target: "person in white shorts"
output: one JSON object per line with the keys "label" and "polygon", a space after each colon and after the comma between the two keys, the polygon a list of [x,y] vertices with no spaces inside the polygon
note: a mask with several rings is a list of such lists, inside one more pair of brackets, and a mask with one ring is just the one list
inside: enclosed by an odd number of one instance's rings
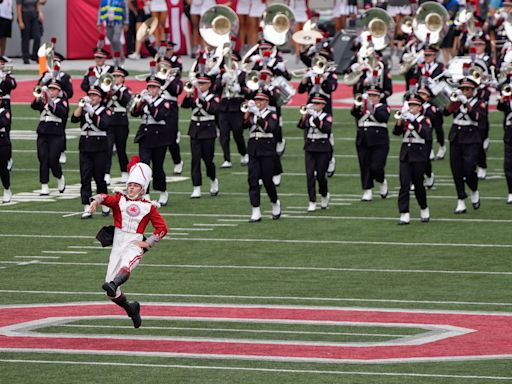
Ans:
{"label": "person in white shorts", "polygon": [[337,32],[345,27],[345,25],[347,17],[350,13],[349,1],[347,0],[335,0],[334,8],[333,10],[333,14],[335,22],[335,32]]}
{"label": "person in white shorts", "polygon": [[248,42],[251,47],[258,43],[258,33],[260,20],[266,8],[266,4],[261,0],[250,0],[249,21],[249,31]]}
{"label": "person in white shorts", "polygon": [[164,41],[165,39],[164,29],[166,24],[168,13],[167,3],[166,0],[151,0],[150,7],[152,17],[155,17],[158,21],[158,26],[154,34],[157,46],[159,46],[161,41]]}
{"label": "person in white shorts", "polygon": [[[295,19],[295,31],[299,31],[303,29],[304,24],[308,19],[308,9],[307,0],[289,0],[289,6],[294,13]],[[298,62],[300,54],[300,44],[293,42],[294,47],[296,55],[297,61]]]}
{"label": "person in white shorts", "polygon": [[251,2],[251,0],[238,0],[235,12],[238,16],[239,20],[239,47],[240,51],[245,51],[248,43],[249,31],[249,13]]}
{"label": "person in white shorts", "polygon": [[394,43],[393,45],[400,49],[403,47],[403,33],[401,29],[402,19],[406,16],[410,16],[412,12],[409,0],[390,0],[388,3],[387,11],[393,18],[395,22],[396,29],[395,30]]}

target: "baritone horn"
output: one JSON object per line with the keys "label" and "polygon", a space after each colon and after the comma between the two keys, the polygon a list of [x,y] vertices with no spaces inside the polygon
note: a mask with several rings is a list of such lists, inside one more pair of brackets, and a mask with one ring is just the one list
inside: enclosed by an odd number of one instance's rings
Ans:
{"label": "baritone horn", "polygon": [[262,17],[263,35],[264,39],[272,43],[277,46],[280,46],[286,43],[288,31],[293,23],[295,18],[293,11],[286,5],[279,3],[275,3],[268,6],[264,12]]}
{"label": "baritone horn", "polygon": [[101,75],[98,81],[100,88],[105,92],[109,92],[114,84],[114,78],[112,74],[110,73],[106,73],[102,75]]}
{"label": "baritone horn", "polygon": [[217,47],[226,43],[231,44],[231,36],[237,36],[239,29],[239,22],[237,14],[230,8],[224,5],[215,5],[206,10],[200,17],[199,32],[204,41],[209,45],[213,47]]}
{"label": "baritone horn", "polygon": [[246,84],[249,89],[254,91],[259,89],[259,83],[260,75],[259,71],[253,70],[248,73],[246,79]]}

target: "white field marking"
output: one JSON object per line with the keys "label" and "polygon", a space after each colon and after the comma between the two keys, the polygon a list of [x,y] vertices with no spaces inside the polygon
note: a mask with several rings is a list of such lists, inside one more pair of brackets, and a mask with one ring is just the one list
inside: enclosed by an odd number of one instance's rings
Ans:
{"label": "white field marking", "polygon": [[[437,274],[460,275],[469,275],[508,276],[512,275],[512,272],[502,271],[464,271],[448,270],[396,269],[360,268],[319,267],[282,266],[254,266],[232,265],[219,265],[197,264],[157,264],[145,263],[139,265],[139,268],[144,267],[182,269],[228,269],[251,270],[278,270],[295,271],[328,272],[380,273],[419,274]],[[75,265],[104,266],[108,263],[78,262],[63,262],[49,263],[47,264],[70,265]],[[20,257],[39,258],[43,258],[46,256],[22,256]],[[0,261],[0,263],[7,263],[7,261]],[[41,264],[45,264],[43,261]]]}
{"label": "white field marking", "polygon": [[[218,221],[223,222],[248,222],[249,219],[247,218],[245,219],[218,219]],[[249,217],[249,215],[248,215],[242,215],[240,216]],[[238,214],[237,216],[239,216]]]}
{"label": "white field marking", "polygon": [[210,223],[212,224],[204,223],[196,223],[192,224],[195,226],[214,227],[236,227],[239,225],[235,224],[228,224]]}
{"label": "white field marking", "polygon": [[184,228],[172,227],[171,230],[176,231],[211,231],[214,229],[212,228]]}
{"label": "white field marking", "polygon": [[[293,334],[316,335],[325,335],[348,336],[364,336],[387,337],[393,337],[402,336],[398,334],[362,333],[340,332],[320,332],[298,331],[271,330],[249,329],[216,328],[183,327],[170,327],[148,326],[144,326],[144,330],[182,330],[205,331],[230,332],[239,333],[259,333],[282,334]],[[66,324],[62,324],[58,327],[81,328],[90,328],[113,329],[133,329],[133,326],[120,326],[114,325],[110,326],[106,325],[88,325]]]}
{"label": "white field marking", "polygon": [[[200,241],[215,242],[270,243],[305,244],[331,244],[335,245],[340,244],[373,246],[377,245],[394,246],[407,246],[414,247],[423,246],[459,248],[492,248],[505,249],[512,248],[512,244],[471,243],[440,243],[428,242],[418,243],[376,241],[337,240],[314,240],[296,239],[292,240],[288,239],[235,238],[170,238],[164,237],[163,240],[170,241]],[[66,235],[37,235],[38,238],[88,239],[94,239],[94,236]],[[11,234],[4,234],[0,233],[0,237],[5,237],[34,238],[36,235]],[[176,234],[188,235],[188,233],[177,232]],[[316,216],[317,218],[323,218],[327,216]],[[305,216],[310,218],[315,216]]]}
{"label": "white field marking", "polygon": [[190,234],[186,232],[176,232],[171,235],[175,236],[173,235],[182,236],[187,236]]}
{"label": "white field marking", "polygon": [[[507,307],[512,306],[512,303],[502,302],[503,303],[487,302],[450,301],[414,300],[384,299],[337,298],[317,297],[268,296],[254,296],[232,295],[222,295],[182,294],[150,293],[142,293],[130,292],[130,295],[144,297],[156,297],[187,298],[230,299],[245,300],[243,299],[258,300],[304,301],[331,302],[355,302],[374,303],[425,304],[472,305],[478,306],[479,305]],[[81,292],[59,291],[11,290],[0,290],[1,293],[14,293],[18,294],[22,293],[31,294],[43,294],[66,295],[105,296],[105,292]],[[9,264],[18,264],[15,262],[7,262],[5,261],[0,263]],[[107,264],[96,263],[95,265],[107,266]],[[179,305],[187,305],[189,303],[179,303]],[[41,264],[47,264],[42,261]],[[318,307],[321,308],[329,308],[327,307]]]}
{"label": "white field marking", "polygon": [[67,246],[67,248],[78,249],[108,249],[112,247],[93,246]]}
{"label": "white field marking", "polygon": [[[352,371],[316,370],[285,369],[271,368],[236,367],[228,366],[212,366],[166,364],[132,363],[101,362],[93,361],[47,360],[9,359],[0,359],[0,362],[18,364],[41,364],[64,365],[92,366],[129,367],[152,368],[182,369],[195,370],[232,371],[253,372],[300,374],[320,374],[324,375],[361,376],[408,377],[413,377],[463,379],[486,380],[497,380],[501,381],[508,380],[512,380],[512,377],[500,376],[453,375],[441,374],[428,374],[397,372],[374,372]],[[124,355],[124,353],[119,353],[119,355]]]}
{"label": "white field marking", "polygon": [[[423,345],[450,338],[464,335],[476,331],[472,329],[449,325],[420,323],[401,323],[371,322],[332,321],[264,319],[250,318],[222,317],[144,316],[146,320],[191,321],[254,324],[308,325],[367,327],[384,327],[421,329],[425,331],[417,334],[407,334],[395,335],[394,339],[379,341],[355,342],[339,342],[280,339],[263,339],[191,336],[157,336],[158,340],[195,342],[193,341],[251,344],[294,345],[304,346],[335,347],[365,347],[404,346]],[[61,333],[55,332],[47,333],[37,332],[42,328],[57,326],[78,320],[119,319],[123,316],[106,315],[74,316],[44,318],[0,327],[0,335],[11,337],[77,338],[85,336],[79,333]],[[108,336],[109,339],[122,340],[156,340],[154,335],[129,335],[117,334]],[[87,338],[100,339],[106,338],[101,334],[87,334]]]}
{"label": "white field marking", "polygon": [[86,254],[89,252],[83,251],[42,251],[42,253],[59,254]]}
{"label": "white field marking", "polygon": [[79,211],[81,212],[78,212],[62,215],[63,219],[64,218],[75,216],[81,215],[83,212],[84,211]]}
{"label": "white field marking", "polygon": [[45,259],[60,259],[60,257],[58,256],[14,256],[14,258],[23,258],[40,259],[38,258]]}

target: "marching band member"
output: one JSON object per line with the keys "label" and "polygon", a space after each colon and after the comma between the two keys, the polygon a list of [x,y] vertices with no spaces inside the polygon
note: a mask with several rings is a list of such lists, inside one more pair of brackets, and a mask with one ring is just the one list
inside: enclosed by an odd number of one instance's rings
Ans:
{"label": "marching band member", "polygon": [[105,64],[107,58],[109,54],[104,48],[100,48],[93,49],[95,64],[97,65],[89,67],[88,71],[84,76],[80,87],[83,91],[87,93],[92,85],[97,85],[97,81],[101,75],[113,72],[113,67],[109,65]]}
{"label": "marching band member", "polygon": [[4,71],[4,67],[10,60],[5,56],[0,56],[0,90],[2,94],[2,98],[3,102],[2,104],[5,109],[11,112],[10,103],[11,96],[10,95],[13,90],[17,88],[17,83],[15,79],[12,74],[7,71]]}
{"label": "marching band member", "polygon": [[427,138],[431,129],[429,121],[421,112],[423,100],[419,95],[413,95],[407,100],[408,108],[402,110],[400,118],[397,121],[393,131],[394,135],[403,136],[400,154],[400,188],[398,198],[398,205],[400,214],[399,225],[409,224],[410,220],[409,206],[410,198],[410,188],[412,183],[414,186],[414,191],[416,198],[421,210],[420,215],[422,222],[428,222],[430,218],[429,211],[427,204],[427,196],[423,181],[425,170],[429,156],[429,149],[426,144]]}
{"label": "marching band member", "polygon": [[191,87],[184,90],[187,92],[182,104],[182,108],[192,108],[192,114],[188,132],[190,139],[192,157],[191,164],[191,172],[193,188],[191,198],[201,198],[201,192],[202,178],[201,171],[201,159],[205,163],[207,176],[211,179],[210,190],[210,196],[218,196],[219,188],[214,161],[215,142],[217,135],[217,129],[215,121],[219,106],[220,99],[211,91],[212,79],[203,73],[196,76],[196,90]]}
{"label": "marching band member", "polygon": [[[48,85],[51,81],[55,80],[59,81],[62,87],[63,98],[64,97],[68,100],[72,98],[74,93],[71,76],[63,71],[61,69],[62,61],[64,61],[64,56],[58,52],[54,52],[54,68],[49,68],[43,73],[38,82],[39,85],[42,86]],[[62,165],[66,163],[66,155],[67,143],[66,136],[64,136],[64,142],[63,151],[59,157],[59,161]],[[64,124],[64,129],[66,128],[67,118]]]}
{"label": "marching band member", "polygon": [[[432,152],[433,139],[432,130],[440,130],[443,134],[443,140],[444,138],[444,134],[442,125],[443,123],[443,112],[434,105],[430,103],[430,99],[432,96],[431,90],[426,85],[419,88],[417,94],[421,99],[423,103],[422,106],[422,113],[428,120],[430,124],[430,128],[426,131],[425,144],[429,154]],[[429,155],[425,170],[426,181],[425,179],[425,186],[429,189],[433,188],[435,177],[432,168],[432,161]],[[442,146],[438,152],[438,155],[441,150]],[[437,157],[435,158],[441,159],[441,157]],[[440,136],[438,133],[438,140]]]}
{"label": "marching band member", "polygon": [[260,197],[260,189],[259,180],[262,180],[263,185],[272,204],[272,219],[278,220],[281,214],[281,210],[276,187],[272,179],[274,174],[275,165],[274,164],[276,157],[274,132],[276,131],[278,124],[277,114],[269,110],[268,104],[271,97],[268,91],[260,90],[255,96],[253,101],[248,102],[247,110],[244,117],[244,126],[249,129],[248,151],[249,157],[248,173],[249,191],[249,195],[252,211],[250,222],[257,222],[261,221]]}
{"label": "marching band member", "polygon": [[439,79],[444,71],[444,65],[436,60],[439,51],[437,47],[432,45],[427,47],[423,50],[423,56],[424,60],[422,63],[418,64],[416,74],[417,83],[420,84],[423,80],[428,81],[428,79]]}
{"label": "marching band member", "polygon": [[[91,180],[94,179],[97,189],[97,193],[107,193],[107,185],[104,178],[105,172],[105,165],[108,155],[108,147],[107,130],[111,120],[112,112],[103,105],[104,91],[98,86],[91,86],[86,97],[81,99],[76,110],[72,113],[71,120],[72,123],[80,123],[79,157],[81,184],[80,195],[84,210],[81,217],[83,219],[87,219],[91,217],[90,206],[90,200],[92,196]],[[106,206],[102,213],[107,216],[110,210]]]}
{"label": "marching band member", "polygon": [[[242,95],[241,82],[241,75],[237,69],[226,69],[222,75],[218,77],[219,86],[222,97],[221,97],[218,115],[219,133],[220,131],[219,139],[224,157],[224,161],[220,168],[231,168],[230,143],[230,132],[232,131],[233,135],[240,157],[240,161],[241,165],[248,165],[248,159],[247,151],[243,133],[243,113],[240,108],[244,99]],[[238,63],[241,59],[233,52],[231,56],[234,67],[238,68]]]}
{"label": "marching band member", "polygon": [[382,198],[386,198],[388,194],[388,185],[385,176],[385,168],[387,157],[389,150],[389,137],[387,128],[387,124],[390,114],[390,110],[387,104],[381,101],[382,95],[382,90],[377,87],[371,87],[367,92],[367,98],[365,94],[361,96],[362,100],[355,100],[351,113],[355,118],[357,123],[356,146],[358,154],[363,192],[362,201],[372,201],[372,189],[374,185],[374,180],[380,183],[380,194]]}
{"label": "marching band member", "polygon": [[161,93],[161,88],[164,81],[152,75],[146,78],[146,90],[136,96],[135,103],[132,110],[132,116],[136,117],[140,116],[142,120],[134,141],[139,145],[139,155],[141,162],[152,166],[153,172],[153,186],[155,190],[160,192],[158,202],[160,205],[165,206],[168,202],[168,194],[166,184],[166,175],[164,169],[164,162],[171,135],[166,123],[171,109],[171,105],[169,101],[165,100]]}
{"label": "marching band member", "polygon": [[508,189],[507,204],[512,204],[512,105],[511,101],[512,87],[510,82],[506,82],[501,88],[500,97],[498,101],[497,109],[504,113],[503,127],[504,131],[503,142],[504,140],[504,171]]}
{"label": "marching band member", "polygon": [[[12,193],[10,189],[10,172],[8,168],[8,163],[12,155],[12,147],[10,138],[11,120],[11,112],[2,106],[2,100],[0,96],[0,178],[4,190],[2,200],[3,203],[9,203],[12,198]],[[0,95],[1,97],[1,90]]]}
{"label": "marching band member", "polygon": [[485,104],[476,97],[475,89],[477,85],[473,80],[464,77],[459,84],[459,90],[451,97],[452,101],[449,103],[444,111],[444,115],[448,115],[453,114],[453,121],[448,138],[450,142],[450,164],[458,198],[455,214],[461,214],[466,213],[465,199],[467,196],[464,187],[465,182],[471,190],[471,201],[474,209],[480,208],[480,199],[478,189],[478,181],[476,170],[480,148],[482,144],[482,141],[479,130],[479,122],[485,118]]}
{"label": "marching band member", "polygon": [[[174,166],[173,173],[177,175],[181,174],[183,170],[183,162],[181,157],[180,144],[179,117],[178,97],[183,91],[183,83],[181,78],[182,62],[178,57],[173,54],[172,47],[171,50],[167,49],[166,57],[159,62],[167,65],[171,72],[164,80],[164,84],[162,86],[162,97],[170,103],[170,112],[167,118],[166,123],[171,135],[168,148],[172,158]],[[173,70],[177,70],[177,72],[172,73]]]}
{"label": "marching band member", "polygon": [[308,196],[309,196],[309,205],[307,211],[312,212],[316,210],[316,202],[315,179],[318,180],[319,192],[321,196],[321,208],[326,209],[328,205],[330,196],[328,192],[328,186],[326,174],[332,151],[332,147],[329,139],[332,126],[332,115],[327,110],[327,101],[326,97],[318,93],[313,95],[310,100],[312,102],[300,112],[304,114],[298,124],[299,128],[304,130],[304,138],[305,142],[304,146]]}
{"label": "marching band member", "polygon": [[112,163],[113,147],[115,146],[116,150],[122,177],[122,182],[125,182],[128,176],[128,159],[126,149],[129,130],[128,112],[127,108],[131,100],[133,95],[131,91],[125,84],[125,78],[129,75],[128,71],[120,67],[115,67],[112,73],[114,81],[108,96],[106,106],[113,112],[111,118],[107,133],[108,145],[108,153],[105,174],[105,179],[108,185],[110,182],[110,172]]}
{"label": "marching band member", "polygon": [[48,186],[50,169],[54,177],[58,179],[58,192],[63,193],[65,189],[65,180],[59,158],[63,148],[64,132],[65,121],[68,117],[69,107],[67,100],[62,94],[62,87],[59,81],[55,80],[46,87],[34,90],[34,94],[35,98],[31,104],[32,109],[40,111],[40,119],[37,131],[38,136],[37,141],[37,145],[38,159],[40,164],[39,171],[39,175],[41,186],[40,195],[45,196],[51,194]]}

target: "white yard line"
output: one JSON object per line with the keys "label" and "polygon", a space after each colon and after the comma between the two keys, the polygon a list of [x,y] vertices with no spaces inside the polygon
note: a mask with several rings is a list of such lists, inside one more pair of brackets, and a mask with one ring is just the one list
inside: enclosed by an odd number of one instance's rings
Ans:
{"label": "white yard line", "polygon": [[195,226],[214,227],[236,227],[239,225],[235,224],[226,224],[210,223],[212,224],[204,223],[196,223],[192,224]]}
{"label": "white yard line", "polygon": [[108,249],[112,247],[110,247],[92,246],[68,246],[68,248],[77,249]]}
{"label": "white yard line", "polygon": [[60,254],[86,254],[89,252],[81,251],[42,251],[42,253]]}
{"label": "white yard line", "polygon": [[[339,298],[317,297],[270,296],[225,295],[214,295],[194,294],[144,293],[130,292],[131,296],[150,297],[181,298],[224,299],[249,300],[280,300],[282,305],[287,301],[337,302],[366,303],[386,303],[409,304],[429,304],[452,305],[491,306],[504,307],[506,308],[512,306],[512,303],[506,302],[497,303],[493,302],[450,301],[418,300],[384,299]],[[25,293],[30,295],[34,294],[53,295],[68,295],[75,296],[79,295],[88,296],[105,296],[104,292],[87,291],[89,292],[59,291],[27,290],[0,290],[0,293],[14,293],[18,294]],[[101,264],[102,267],[107,264]],[[188,303],[179,303],[185,305]]]}
{"label": "white yard line", "polygon": [[203,370],[255,372],[301,374],[350,376],[351,375],[357,376],[390,377],[432,378],[463,379],[484,380],[492,380],[501,381],[512,380],[512,377],[504,376],[488,376],[466,375],[430,374],[399,372],[380,372],[358,371],[313,370],[289,369],[243,367],[205,365],[207,366],[195,365],[161,364],[139,363],[129,363],[89,361],[55,360],[9,359],[0,359],[0,362],[16,364],[40,364],[61,365],[96,366],[125,367],[163,368],[172,369]]}
{"label": "white yard line", "polygon": [[22,258],[39,259],[60,259],[60,257],[58,256],[14,256],[14,258]]}

